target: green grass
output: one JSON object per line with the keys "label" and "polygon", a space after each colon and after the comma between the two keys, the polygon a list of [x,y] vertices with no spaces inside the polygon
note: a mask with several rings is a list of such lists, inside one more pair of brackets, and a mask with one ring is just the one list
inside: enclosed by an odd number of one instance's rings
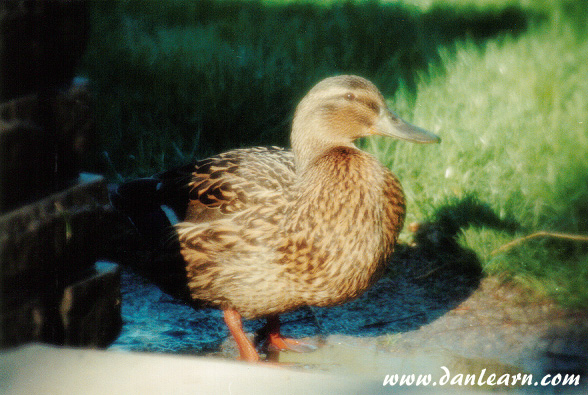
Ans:
{"label": "green grass", "polygon": [[439,146],[421,146],[381,139],[361,141],[401,178],[408,200],[408,221],[454,221],[460,244],[475,251],[482,262],[485,273],[523,284],[570,307],[588,307],[588,251],[586,244],[548,238],[533,239],[499,254],[494,251],[513,239],[542,230],[588,235],[588,79],[587,1],[471,0],[467,2],[432,0],[332,2],[318,7],[313,1],[126,1],[93,3],[92,11],[93,33],[81,71],[92,80],[96,102],[97,125],[101,141],[93,162],[87,165],[118,180],[147,175],[184,162],[230,148],[254,144],[286,144],[292,108],[313,83],[325,76],[343,72],[360,74],[374,81],[388,98],[391,106],[403,117],[443,136]]}

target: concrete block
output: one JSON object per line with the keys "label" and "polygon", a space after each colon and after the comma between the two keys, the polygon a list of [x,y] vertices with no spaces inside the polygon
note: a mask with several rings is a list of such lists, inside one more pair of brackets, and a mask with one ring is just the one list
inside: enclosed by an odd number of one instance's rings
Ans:
{"label": "concrete block", "polygon": [[[0,389],[5,388],[7,394],[152,394],[281,394],[406,394],[425,393],[444,394],[449,392],[439,388],[405,387],[390,388],[382,386],[382,377],[365,377],[354,374],[338,375],[326,372],[314,371],[305,367],[295,369],[287,365],[251,364],[188,356],[166,355],[147,353],[127,353],[50,347],[32,344],[0,353]],[[476,387],[471,394],[480,395],[488,393]],[[459,392],[469,392],[467,386]]]}
{"label": "concrete block", "polygon": [[92,107],[92,102],[89,87],[89,80],[82,78],[74,78],[69,88],[56,95],[51,101],[51,112],[53,117],[56,137],[56,171],[58,180],[62,185],[75,179],[79,171],[82,159],[88,155],[91,146],[95,145],[94,121]]}
{"label": "concrete block", "polygon": [[79,171],[81,160],[88,152],[94,137],[94,125],[87,79],[76,78],[68,89],[42,99],[36,94],[25,96],[0,104],[0,212],[5,212],[63,188],[74,183]]}

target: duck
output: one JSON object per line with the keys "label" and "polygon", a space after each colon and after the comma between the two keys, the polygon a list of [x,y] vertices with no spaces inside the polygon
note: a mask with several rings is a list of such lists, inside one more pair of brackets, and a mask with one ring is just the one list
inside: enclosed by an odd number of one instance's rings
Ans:
{"label": "duck", "polygon": [[241,360],[255,362],[260,360],[259,354],[243,328],[243,319],[267,319],[267,343],[276,350],[305,350],[304,343],[281,336],[279,315],[306,306],[328,307],[338,305],[359,297],[380,278],[394,249],[405,219],[405,198],[399,179],[373,156],[354,145],[358,138],[373,136],[384,136],[417,143],[439,143],[438,135],[406,122],[389,109],[383,96],[375,85],[365,78],[353,75],[339,75],[323,79],[311,88],[296,107],[291,125],[290,149],[275,147],[255,147],[234,149],[161,174],[150,179],[136,180],[118,187],[115,207],[124,207],[135,224],[140,225],[137,213],[147,207],[159,206],[171,215],[168,230],[177,240],[183,261],[185,287],[191,299],[220,308],[227,327],[238,347]]}

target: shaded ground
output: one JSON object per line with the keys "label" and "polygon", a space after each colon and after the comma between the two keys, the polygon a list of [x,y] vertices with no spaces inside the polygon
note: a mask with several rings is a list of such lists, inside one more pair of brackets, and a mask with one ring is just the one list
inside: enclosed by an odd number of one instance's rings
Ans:
{"label": "shaded ground", "polygon": [[[494,279],[484,279],[478,288],[467,279],[449,278],[426,281],[410,281],[405,276],[392,279],[384,278],[360,299],[338,307],[297,311],[283,316],[283,332],[294,337],[300,337],[319,346],[317,351],[305,354],[281,353],[270,356],[272,360],[306,369],[358,375],[379,379],[390,373],[425,373],[442,374],[441,366],[446,366],[455,374],[479,374],[482,369],[487,369],[487,374],[518,373],[533,373],[537,378],[544,374],[586,374],[588,346],[588,319],[584,313],[562,310],[549,301],[531,301],[522,290],[503,285]],[[109,349],[185,353],[235,359],[238,353],[224,326],[220,311],[212,309],[195,309],[166,295],[153,285],[127,270],[123,274],[123,305],[124,327],[120,336]],[[263,326],[261,321],[245,322],[246,331],[253,332]],[[438,289],[442,282],[446,292],[439,294]],[[579,385],[587,385],[583,377]]]}
{"label": "shaded ground", "polygon": [[[359,299],[343,305],[330,308],[312,308],[302,309],[282,316],[282,330],[285,335],[298,338],[309,337],[318,343],[332,335],[346,335],[366,338],[415,330],[421,326],[438,318],[470,294],[474,286],[471,281],[452,279],[451,292],[442,293],[428,283],[409,281],[402,277],[392,279],[384,278]],[[189,305],[162,292],[157,287],[128,270],[124,270],[122,277],[122,308],[124,324],[122,333],[111,348],[119,349],[193,353],[222,352],[221,346],[228,335],[220,311],[209,308],[194,309]],[[263,326],[264,320],[246,321],[244,326],[248,332],[255,332]]]}
{"label": "shaded ground", "polygon": [[[474,254],[461,248],[453,239],[430,237],[427,242],[421,242],[419,246],[399,246],[389,266],[388,274],[358,299],[342,305],[329,308],[305,308],[281,316],[282,332],[287,336],[298,338],[312,338],[318,344],[333,335],[342,335],[369,338],[414,330],[441,317],[468,297],[478,287],[480,274],[479,262]],[[219,310],[208,308],[193,308],[191,303],[182,300],[185,285],[183,263],[173,244],[166,251],[159,248],[150,251],[137,240],[133,241],[132,230],[121,244],[121,261],[127,267],[122,274],[121,284],[124,327],[120,336],[111,347],[118,349],[192,353],[224,353],[222,345],[228,334]],[[244,322],[246,331],[254,333],[262,328],[264,320]],[[175,298],[161,291],[154,282],[164,289]],[[138,272],[154,281],[145,280]],[[437,252],[442,247],[443,253]]]}

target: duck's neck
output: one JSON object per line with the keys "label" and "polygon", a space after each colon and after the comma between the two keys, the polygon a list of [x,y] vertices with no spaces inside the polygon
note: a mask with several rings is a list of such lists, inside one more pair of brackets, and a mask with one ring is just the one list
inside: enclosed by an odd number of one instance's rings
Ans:
{"label": "duck's neck", "polygon": [[298,146],[293,144],[292,148],[294,154],[296,170],[297,174],[302,175],[312,168],[315,162],[326,153],[339,147],[342,148],[347,148],[356,149],[356,147],[351,143],[343,145],[335,142],[331,143],[318,139],[308,139]]}
{"label": "duck's neck", "polygon": [[319,118],[311,117],[306,118],[301,115],[296,115],[293,122],[291,136],[291,144],[294,155],[296,170],[299,175],[304,174],[307,170],[317,159],[333,149],[339,147],[356,148],[351,140],[342,138],[340,135],[329,130],[327,125]]}

